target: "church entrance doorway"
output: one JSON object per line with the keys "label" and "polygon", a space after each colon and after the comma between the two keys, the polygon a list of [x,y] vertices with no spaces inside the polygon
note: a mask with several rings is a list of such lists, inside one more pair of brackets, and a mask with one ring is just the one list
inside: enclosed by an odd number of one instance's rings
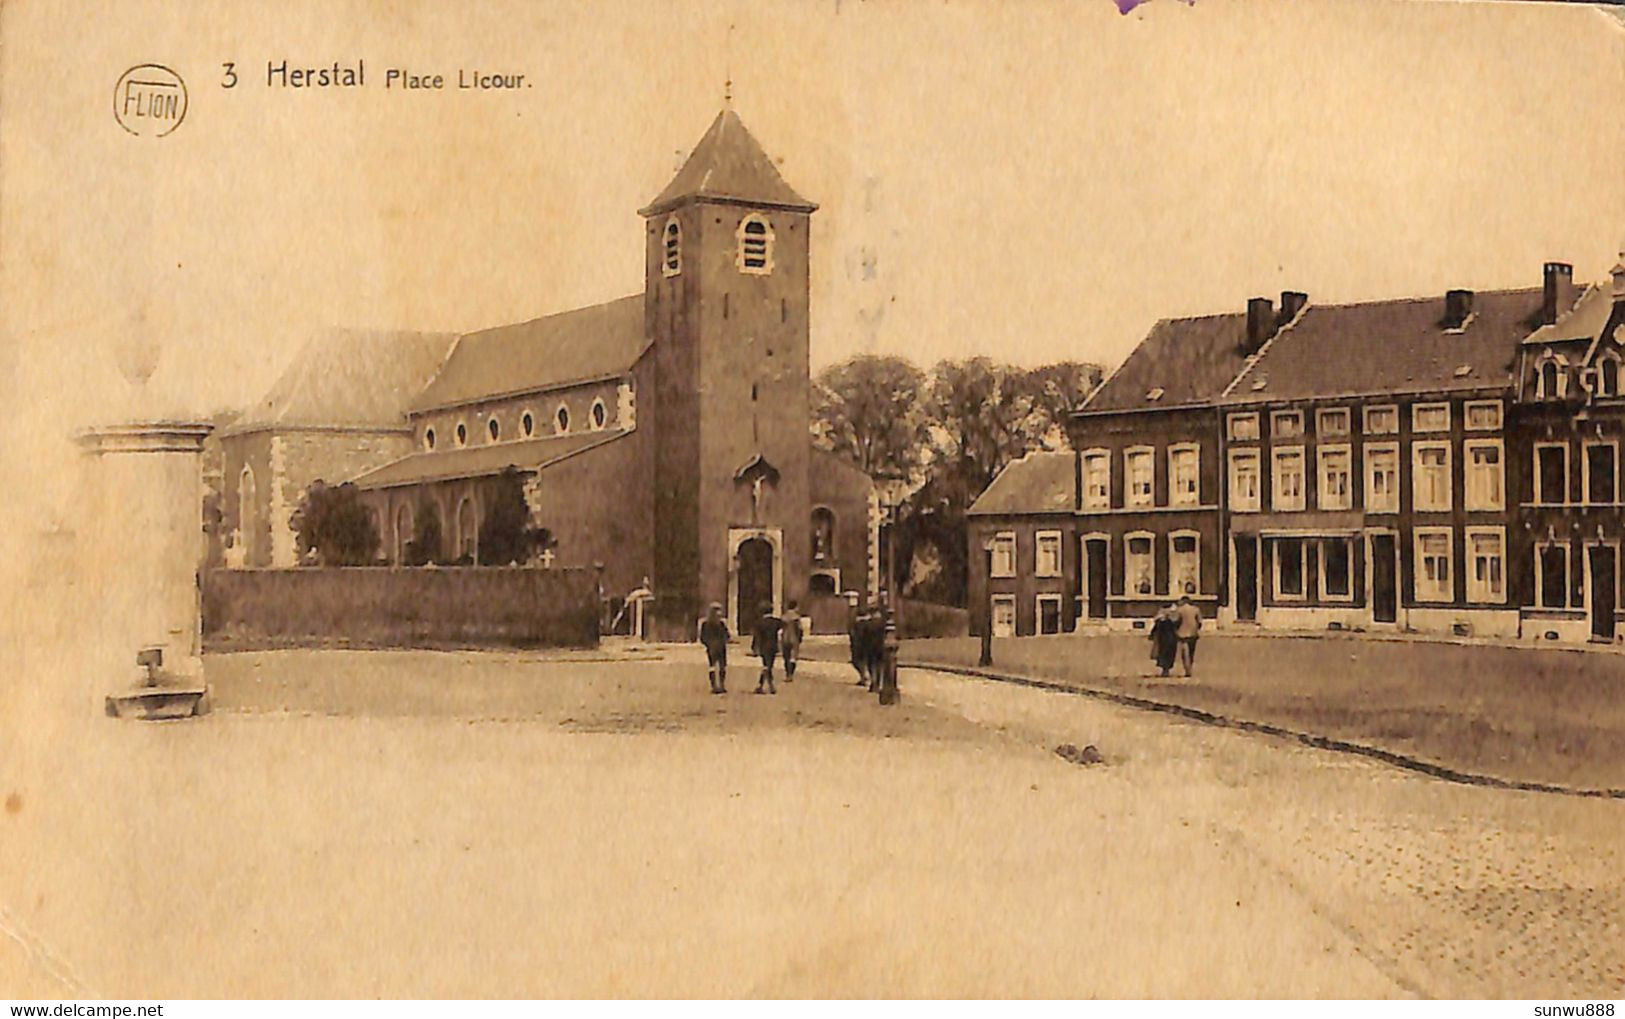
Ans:
{"label": "church entrance doorway", "polygon": [[773,604],[774,548],[764,537],[753,537],[741,543],[738,550],[736,617],[739,633],[748,633],[760,616],[762,604]]}

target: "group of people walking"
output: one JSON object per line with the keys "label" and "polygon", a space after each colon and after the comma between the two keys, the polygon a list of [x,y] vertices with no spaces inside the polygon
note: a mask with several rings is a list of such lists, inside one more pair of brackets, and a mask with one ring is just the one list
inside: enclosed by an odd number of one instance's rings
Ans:
{"label": "group of people walking", "polygon": [[[750,632],[751,653],[762,662],[754,694],[777,694],[776,665],[782,658],[785,682],[793,682],[810,619],[799,612],[796,601],[789,601],[782,615],[775,615],[771,604],[764,602]],[[861,602],[851,616],[848,628],[851,662],[858,675],[857,684],[882,695],[883,703],[895,703],[895,679],[888,674],[887,643],[888,616],[883,606]],[[727,693],[728,646],[732,637],[720,603],[712,603],[698,627],[698,638],[706,653],[711,694]]]}
{"label": "group of people walking", "polygon": [[[754,694],[777,694],[775,665],[782,656],[786,682],[793,681],[808,620],[799,613],[796,601],[789,601],[782,616],[775,615],[771,603],[762,603],[759,617],[751,632],[751,652],[761,660],[762,666]],[[732,636],[722,616],[722,604],[713,602],[699,627],[699,639],[707,654],[710,689],[713,694],[726,694],[727,648]]]}

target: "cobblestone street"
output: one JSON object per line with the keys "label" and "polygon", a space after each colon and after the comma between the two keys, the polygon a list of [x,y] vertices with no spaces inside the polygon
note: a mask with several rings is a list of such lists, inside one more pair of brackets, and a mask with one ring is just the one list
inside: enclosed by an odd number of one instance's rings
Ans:
{"label": "cobblestone street", "polygon": [[[23,995],[904,995],[1324,997],[1618,995],[1624,979],[1618,840],[1625,804],[1454,786],[1359,759],[1057,694],[914,670],[903,672],[904,705],[881,710],[840,665],[810,665],[775,697],[752,696],[749,665],[737,661],[726,697],[709,697],[698,653],[685,647],[620,661],[477,653],[285,652],[212,658],[216,713],[200,721],[153,725],[69,716],[27,734],[5,766],[7,811],[0,819],[0,978]],[[1062,742],[1099,747],[1105,764],[1078,767],[1052,752]]]}

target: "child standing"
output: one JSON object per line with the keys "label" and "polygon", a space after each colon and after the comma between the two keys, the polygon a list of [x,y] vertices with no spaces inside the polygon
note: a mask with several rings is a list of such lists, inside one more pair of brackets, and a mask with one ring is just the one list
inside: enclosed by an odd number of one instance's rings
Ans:
{"label": "child standing", "polygon": [[727,647],[730,637],[729,630],[721,615],[723,607],[718,603],[712,603],[699,627],[699,639],[706,651],[708,663],[710,687],[713,694],[726,693],[725,683],[727,660]]}
{"label": "child standing", "polygon": [[774,665],[780,649],[780,637],[783,627],[782,621],[773,615],[771,604],[764,603],[761,608],[761,614],[753,634],[753,651],[761,658],[763,666],[758,685],[754,692],[758,694],[764,693],[777,694],[774,679]]}
{"label": "child standing", "polygon": [[797,665],[803,634],[803,617],[799,614],[796,600],[790,600],[787,605],[782,621],[783,627],[781,638],[781,646],[787,684],[793,681]]}

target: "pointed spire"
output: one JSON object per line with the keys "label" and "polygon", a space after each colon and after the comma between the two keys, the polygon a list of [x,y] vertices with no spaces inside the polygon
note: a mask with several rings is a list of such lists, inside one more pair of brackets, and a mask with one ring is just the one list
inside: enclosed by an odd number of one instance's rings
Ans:
{"label": "pointed spire", "polygon": [[646,217],[660,214],[688,200],[695,199],[777,208],[801,212],[813,212],[818,206],[801,197],[784,180],[771,160],[731,107],[725,107],[717,116],[678,173],[662,192],[640,213]]}

